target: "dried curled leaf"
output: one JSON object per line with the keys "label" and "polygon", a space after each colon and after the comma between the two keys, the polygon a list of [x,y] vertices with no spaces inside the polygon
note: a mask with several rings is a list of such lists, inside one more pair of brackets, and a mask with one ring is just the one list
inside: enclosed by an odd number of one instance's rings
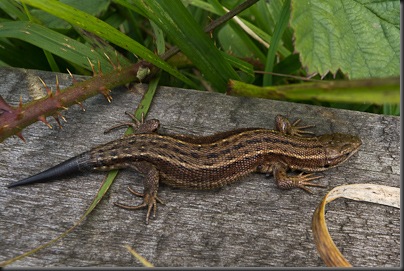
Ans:
{"label": "dried curled leaf", "polygon": [[333,189],[325,196],[320,204],[315,211],[312,220],[312,229],[316,246],[321,257],[327,266],[338,267],[350,267],[352,266],[344,257],[334,243],[328,231],[325,220],[325,205],[334,200],[341,197],[359,201],[365,201],[400,208],[400,189],[398,188],[372,184],[353,184],[349,185],[344,185],[336,187]]}

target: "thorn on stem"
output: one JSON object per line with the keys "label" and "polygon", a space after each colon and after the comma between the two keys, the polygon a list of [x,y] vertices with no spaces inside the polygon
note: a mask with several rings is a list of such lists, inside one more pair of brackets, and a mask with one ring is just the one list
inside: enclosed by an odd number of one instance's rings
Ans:
{"label": "thorn on stem", "polygon": [[72,79],[73,84],[77,83],[77,81],[74,76],[70,71],[68,68],[67,70],[69,74]]}
{"label": "thorn on stem", "polygon": [[115,53],[117,64],[118,69],[122,68],[121,67],[121,66],[118,55],[117,51],[115,49]]}
{"label": "thorn on stem", "polygon": [[0,109],[1,111],[10,113],[14,110],[13,109],[0,95]]}
{"label": "thorn on stem", "polygon": [[110,94],[111,90],[109,89],[104,88],[106,87],[101,87],[99,91],[107,100],[110,104],[112,100],[112,96]]}
{"label": "thorn on stem", "polygon": [[42,121],[43,123],[47,125],[50,129],[54,129],[53,128],[46,119],[47,118],[43,115],[42,115],[38,117],[38,120]]}
{"label": "thorn on stem", "polygon": [[23,105],[22,101],[22,97],[20,94],[19,104],[18,108],[20,109],[18,110],[22,110]]}
{"label": "thorn on stem", "polygon": [[112,66],[114,70],[117,68],[108,55],[104,52],[104,54],[107,59]]}
{"label": "thorn on stem", "polygon": [[87,59],[93,72],[93,76],[96,76],[96,72],[95,71],[94,66],[89,58],[87,56]]}
{"label": "thorn on stem", "polygon": [[49,88],[43,80],[39,77],[38,77],[40,81],[41,81],[44,86],[48,96],[50,97],[54,96],[53,95],[51,88]]}
{"label": "thorn on stem", "polygon": [[77,101],[75,102],[81,107],[82,111],[86,111],[82,103]]}
{"label": "thorn on stem", "polygon": [[101,68],[101,64],[99,60],[98,62],[98,69],[99,75],[103,75],[102,69]]}
{"label": "thorn on stem", "polygon": [[56,112],[53,116],[53,117],[56,121],[57,122],[60,129],[64,129],[63,128],[61,124],[60,119],[61,119],[65,122],[67,122],[63,115],[59,112]]}
{"label": "thorn on stem", "polygon": [[25,144],[26,142],[26,141],[24,137],[23,137],[21,132],[17,132],[19,133],[16,133],[16,137],[17,136],[23,141],[24,141]]}
{"label": "thorn on stem", "polygon": [[55,96],[60,95],[61,91],[60,87],[59,82],[58,76],[56,74],[56,90],[55,95],[57,95]]}
{"label": "thorn on stem", "polygon": [[57,123],[59,128],[62,129],[63,129],[63,128],[58,117],[59,116],[54,115],[53,117]]}

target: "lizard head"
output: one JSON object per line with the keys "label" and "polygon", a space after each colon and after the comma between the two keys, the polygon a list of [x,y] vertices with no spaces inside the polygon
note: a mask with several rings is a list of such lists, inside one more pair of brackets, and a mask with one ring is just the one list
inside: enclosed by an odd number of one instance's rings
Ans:
{"label": "lizard head", "polygon": [[358,136],[351,135],[347,134],[335,133],[333,134],[329,134],[323,135],[318,137],[319,141],[322,142],[325,149],[325,157],[324,168],[329,168],[334,167],[345,161],[358,151],[359,148],[362,144],[362,142]]}

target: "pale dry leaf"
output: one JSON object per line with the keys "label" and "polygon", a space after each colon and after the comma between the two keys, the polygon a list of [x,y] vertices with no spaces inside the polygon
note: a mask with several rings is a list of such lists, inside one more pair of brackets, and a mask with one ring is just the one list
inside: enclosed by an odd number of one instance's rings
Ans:
{"label": "pale dry leaf", "polygon": [[336,246],[331,237],[328,231],[325,220],[325,205],[330,202],[338,198],[342,197],[353,200],[370,202],[390,206],[396,208],[400,208],[400,189],[398,188],[381,185],[371,184],[351,184],[349,185],[344,185],[336,187],[333,189],[325,196],[320,204],[315,211],[312,221],[312,229],[315,243],[321,257],[327,266],[344,267],[350,267],[352,266],[345,258]]}

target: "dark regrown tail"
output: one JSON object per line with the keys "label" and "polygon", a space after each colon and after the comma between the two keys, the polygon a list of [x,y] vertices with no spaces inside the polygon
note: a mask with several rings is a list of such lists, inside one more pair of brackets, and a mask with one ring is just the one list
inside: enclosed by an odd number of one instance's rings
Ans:
{"label": "dark regrown tail", "polygon": [[55,166],[37,174],[22,180],[9,184],[7,188],[41,182],[45,182],[54,180],[78,173],[83,172],[89,170],[88,162],[89,156],[87,152],[67,160]]}

